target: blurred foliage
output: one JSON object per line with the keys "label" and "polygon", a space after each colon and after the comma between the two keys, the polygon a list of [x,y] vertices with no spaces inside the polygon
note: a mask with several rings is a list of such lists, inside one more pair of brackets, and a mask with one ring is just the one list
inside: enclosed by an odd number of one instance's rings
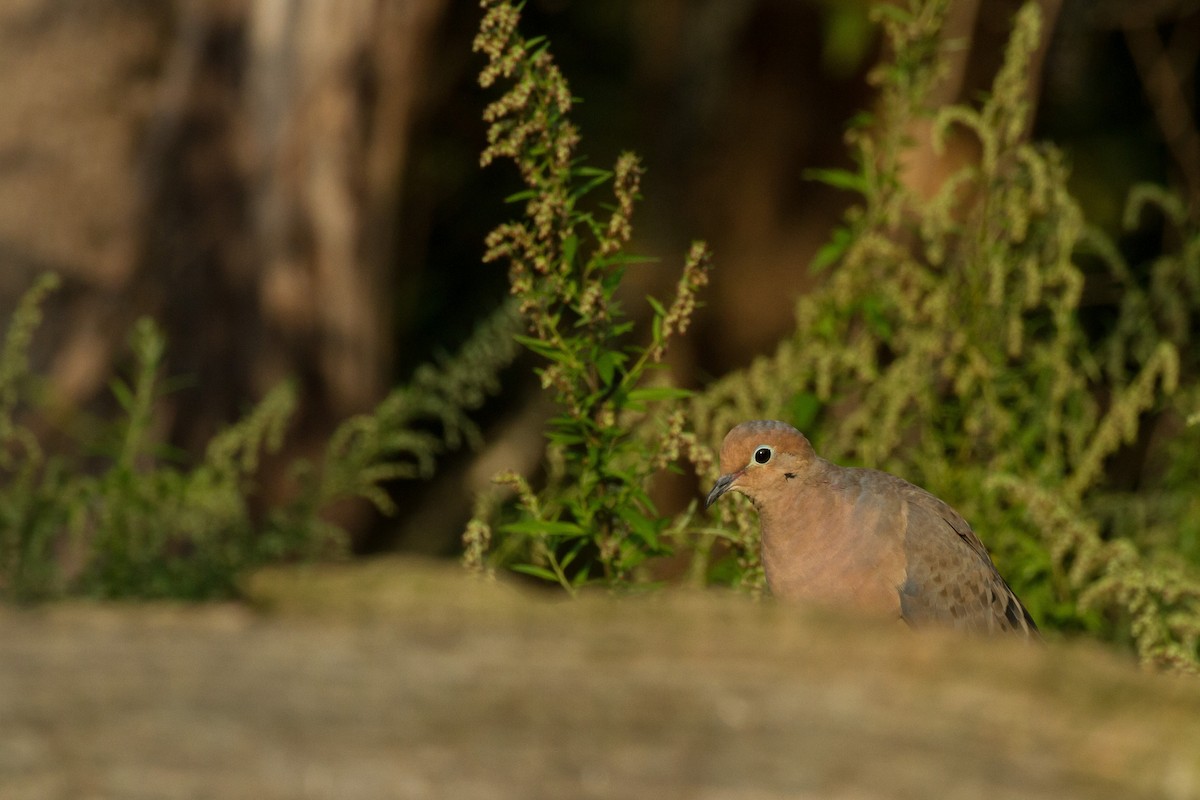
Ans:
{"label": "blurred foliage", "polygon": [[[1161,187],[1140,186],[1130,195],[1124,224],[1134,230],[1151,214],[1162,218],[1167,246],[1147,264],[1128,264],[1117,245],[1087,221],[1067,187],[1069,169],[1056,147],[1029,141],[1028,66],[1041,37],[1037,4],[1022,7],[992,89],[979,104],[930,108],[928,97],[946,69],[942,33],[947,0],[913,0],[873,11],[888,40],[887,56],[870,77],[879,92],[873,113],[858,115],[847,136],[857,169],[814,171],[813,176],[861,197],[813,263],[826,280],[798,303],[796,332],[775,353],[685,399],[686,423],[670,405],[651,407],[629,402],[647,354],[658,348],[664,311],[657,303],[648,349],[627,343],[630,326],[609,305],[624,263],[611,258],[628,239],[631,157],[623,157],[614,186],[618,202],[607,226],[578,209],[576,201],[611,175],[582,168],[573,151],[579,136],[567,118],[571,97],[543,42],[525,42],[516,31],[518,12],[508,3],[490,3],[477,44],[490,58],[484,85],[503,75],[514,85],[485,115],[493,125],[484,163],[500,155],[516,160],[527,189],[514,198],[525,203],[526,221],[501,227],[489,240],[489,259],[505,258],[531,334],[521,341],[548,362],[539,373],[561,409],[548,431],[548,479],[536,492],[526,479],[510,475],[516,509],[486,495],[466,537],[468,564],[505,564],[573,588],[597,575],[616,586],[641,576],[627,568],[667,550],[668,541],[693,551],[693,576],[762,590],[756,521],[748,503],[730,503],[711,529],[694,523],[694,504],[677,519],[655,521],[644,488],[654,472],[686,453],[705,487],[716,475],[712,449],[728,428],[748,418],[784,418],[808,432],[820,451],[834,460],[877,467],[911,478],[961,509],[988,543],[1004,573],[1046,630],[1086,631],[1134,646],[1144,662],[1192,671],[1200,664],[1200,560],[1196,556],[1198,431],[1184,422],[1200,403],[1195,337],[1200,297],[1200,236],[1178,200]],[[904,172],[923,136],[938,153],[951,135],[972,137],[979,157],[947,172],[933,190],[917,191]],[[1150,442],[1162,467],[1142,476],[1136,493],[1121,489],[1109,476],[1114,454],[1167,431],[1167,443]],[[1087,287],[1104,287],[1107,314],[1083,306]],[[498,513],[509,520],[495,537],[486,521]]]}
{"label": "blurred foliage", "polygon": [[44,448],[33,428],[22,423],[22,397],[30,395],[27,352],[40,319],[40,305],[58,281],[51,275],[29,291],[11,321],[0,357],[0,598],[23,601],[73,594],[101,597],[208,599],[235,595],[237,577],[246,569],[276,561],[335,556],[346,548],[346,534],[322,515],[335,503],[353,497],[366,498],[387,512],[391,506],[383,485],[397,478],[428,477],[436,456],[446,448],[480,436],[465,412],[481,404],[486,392],[496,389],[496,372],[513,358],[514,309],[506,305],[485,322],[455,358],[419,369],[412,383],[396,390],[371,413],[347,420],[335,431],[318,465],[300,461],[292,465],[294,485],[286,496],[265,509],[255,481],[263,456],[279,451],[298,400],[293,384],[276,387],[243,419],[214,436],[198,465],[180,467],[156,439],[155,404],[162,390],[161,369],[166,343],[151,319],[139,320],[130,339],[135,365],[132,379],[111,384],[124,415],[112,423],[101,456],[93,455],[97,442],[81,436],[66,447]]}
{"label": "blurred foliage", "polygon": [[[890,470],[924,486],[961,509],[991,548],[1002,571],[1045,628],[1090,631],[1110,639],[1131,641],[1145,662],[1194,670],[1200,662],[1200,570],[1188,526],[1195,518],[1198,453],[1194,430],[1181,435],[1191,444],[1161,447],[1162,474],[1144,475],[1136,495],[1115,491],[1105,469],[1120,448],[1162,430],[1179,430],[1198,396],[1195,337],[1200,299],[1200,237],[1177,200],[1160,187],[1137,187],[1130,197],[1125,224],[1132,229],[1151,211],[1165,218],[1173,246],[1146,264],[1126,264],[1116,245],[1088,223],[1066,188],[1068,173],[1059,150],[1028,140],[1027,66],[1041,34],[1039,8],[1029,3],[1018,13],[1004,63],[987,98],[977,107],[928,108],[925,97],[943,70],[938,39],[945,2],[914,2],[876,9],[893,53],[872,75],[880,93],[875,116],[862,118],[848,136],[859,169],[818,175],[862,196],[815,264],[830,269],[825,283],[798,303],[796,335],[746,370],[724,377],[691,403],[699,440],[715,443],[730,425],[750,417],[782,417],[803,426],[826,457]],[[951,129],[968,131],[979,143],[979,159],[946,175],[932,197],[919,194],[903,180],[905,159],[915,145],[912,132],[931,119],[934,147],[940,147]],[[1113,303],[1112,320],[1096,333],[1085,328],[1082,298],[1088,283],[1106,286]],[[746,507],[719,511],[749,564],[758,552]]]}

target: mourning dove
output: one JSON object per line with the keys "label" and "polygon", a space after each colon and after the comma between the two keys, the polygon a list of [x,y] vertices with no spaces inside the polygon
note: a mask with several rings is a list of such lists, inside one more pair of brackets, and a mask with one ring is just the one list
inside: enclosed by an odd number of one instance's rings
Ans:
{"label": "mourning dove", "polygon": [[817,456],[805,435],[784,422],[761,420],[742,423],[728,432],[719,455],[722,474],[707,497],[706,508],[728,490],[747,495],[759,513],[763,564],[771,594],[786,602],[808,602],[845,607],[904,620],[912,626],[941,625],[983,633],[1009,631],[1036,637],[1038,629],[1025,608],[995,568],[985,548],[963,517],[937,497],[891,474],[869,469],[844,468]]}

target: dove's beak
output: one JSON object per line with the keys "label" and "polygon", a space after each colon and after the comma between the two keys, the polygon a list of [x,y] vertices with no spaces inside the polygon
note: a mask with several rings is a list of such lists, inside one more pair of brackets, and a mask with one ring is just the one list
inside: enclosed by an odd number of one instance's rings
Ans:
{"label": "dove's beak", "polygon": [[722,495],[730,489],[733,483],[740,473],[735,472],[721,476],[716,482],[709,493],[706,500],[705,507],[707,509]]}

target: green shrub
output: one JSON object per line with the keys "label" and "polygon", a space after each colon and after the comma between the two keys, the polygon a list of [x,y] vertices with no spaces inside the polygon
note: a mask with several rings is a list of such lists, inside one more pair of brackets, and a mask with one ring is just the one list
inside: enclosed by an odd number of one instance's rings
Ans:
{"label": "green shrub", "polygon": [[0,598],[22,601],[72,594],[103,597],[208,599],[235,595],[239,574],[267,562],[335,556],[345,549],[345,533],[321,516],[330,505],[349,497],[365,497],[387,512],[392,506],[382,485],[388,480],[429,476],[439,452],[480,436],[466,414],[496,387],[496,372],[514,356],[514,310],[506,305],[482,325],[455,358],[419,369],[411,383],[396,390],[371,413],[348,419],[336,429],[319,464],[294,463],[294,498],[257,513],[254,506],[261,454],[279,450],[297,403],[296,388],[288,383],[275,388],[243,419],[214,436],[199,463],[184,467],[153,435],[165,341],[149,319],[137,322],[131,340],[135,366],[131,381],[112,383],[124,416],[111,425],[112,445],[97,457],[91,440],[80,435],[69,446],[50,453],[20,418],[22,397],[30,394],[27,351],[40,317],[40,305],[58,281],[48,276],[27,294],[11,321],[0,358]]}
{"label": "green shrub", "polygon": [[[499,495],[484,495],[466,537],[468,564],[507,565],[571,587],[598,577],[614,586],[640,578],[634,567],[673,544],[693,550],[694,576],[760,590],[757,523],[746,502],[719,506],[714,526],[697,522],[694,504],[674,520],[656,519],[644,491],[651,474],[684,454],[696,468],[702,492],[715,476],[714,450],[729,427],[748,418],[775,417],[793,421],[828,458],[895,471],[948,499],[968,516],[1017,590],[1047,630],[1084,631],[1134,646],[1144,662],[1194,670],[1200,662],[1200,499],[1194,487],[1200,464],[1197,311],[1200,307],[1200,235],[1177,198],[1159,187],[1137,187],[1130,196],[1125,225],[1132,231],[1153,212],[1166,221],[1176,246],[1147,264],[1129,265],[1112,239],[1090,226],[1067,188],[1067,160],[1054,146],[1029,141],[1028,65],[1042,35],[1039,7],[1028,2],[1015,17],[1012,38],[990,94],[976,106],[930,107],[928,96],[943,72],[945,0],[912,0],[874,9],[888,39],[887,58],[870,76],[878,91],[874,113],[859,115],[847,135],[857,170],[815,170],[813,176],[860,196],[813,264],[825,281],[797,303],[797,331],[768,356],[689,397],[675,391],[637,394],[673,313],[655,303],[650,345],[639,348],[612,298],[628,259],[616,256],[630,237],[630,210],[637,187],[636,159],[624,155],[613,175],[582,167],[574,153],[579,137],[568,118],[571,96],[543,41],[522,39],[511,3],[489,2],[476,47],[489,57],[483,85],[504,78],[512,88],[484,114],[492,126],[483,162],[510,157],[524,180],[525,221],[504,225],[489,238],[488,260],[506,259],[529,332],[521,342],[545,360],[540,375],[560,409],[548,433],[547,478],[537,490],[517,475],[504,478],[516,495],[515,509]],[[941,147],[951,135],[973,137],[980,157],[946,176],[930,197],[906,183],[904,165],[915,146]],[[1118,490],[1107,480],[1109,462],[1124,444],[1149,437],[1153,430],[1171,431],[1175,442],[1154,452],[1161,466],[1136,495]],[[1091,281],[1110,284],[1112,323],[1097,331],[1084,325],[1083,293]],[[617,204],[606,222],[581,209],[584,196],[611,177]],[[704,273],[689,265],[676,303],[685,322]]]}
{"label": "green shrub", "polygon": [[[574,154],[580,135],[570,120],[571,95],[543,40],[527,40],[516,30],[520,11],[509,2],[484,2],[486,12],[474,47],[490,60],[479,78],[485,88],[502,79],[510,88],[484,111],[484,118],[490,125],[482,165],[504,158],[514,162],[526,188],[509,199],[523,204],[524,219],[501,225],[488,236],[485,261],[507,261],[512,293],[518,301],[527,332],[517,340],[540,358],[540,385],[552,393],[559,410],[547,429],[549,476],[539,492],[511,473],[497,478],[516,495],[516,508],[502,508],[485,497],[466,535],[467,563],[481,569],[489,547],[495,546],[489,561],[558,583],[570,591],[596,579],[611,585],[628,583],[647,557],[666,555],[665,520],[658,515],[645,488],[651,475],[676,461],[682,434],[682,416],[664,413],[688,393],[652,380],[671,336],[685,332],[695,305],[695,292],[706,283],[709,255],[703,243],[694,244],[685,263],[675,299],[668,309],[651,297],[649,343],[640,343],[616,296],[626,268],[640,260],[624,253],[632,232],[631,219],[643,169],[634,154],[622,154],[611,172],[585,166]],[[589,204],[596,189],[612,185],[613,205],[606,209]],[[647,448],[652,437],[664,446]],[[501,518],[495,535],[492,530],[498,513]]]}
{"label": "green shrub", "polygon": [[[945,2],[915,2],[877,9],[895,55],[872,76],[880,91],[878,115],[849,134],[859,171],[819,175],[862,196],[815,265],[831,268],[823,286],[799,300],[796,334],[748,369],[725,377],[693,400],[691,418],[702,441],[715,442],[729,425],[747,417],[778,416],[804,426],[827,457],[895,471],[948,499],[970,518],[1016,589],[1047,629],[1090,630],[1110,639],[1131,639],[1144,661],[1195,669],[1200,628],[1200,573],[1178,556],[1179,539],[1161,531],[1195,513],[1196,447],[1170,449],[1167,476],[1153,490],[1155,511],[1181,513],[1154,534],[1130,512],[1144,501],[1115,494],[1106,484],[1106,464],[1122,445],[1149,434],[1148,422],[1174,418],[1196,406],[1196,359],[1191,341],[1200,304],[1200,240],[1176,201],[1163,190],[1143,187],[1132,192],[1126,223],[1132,229],[1148,207],[1158,208],[1178,229],[1179,253],[1165,253],[1148,267],[1130,268],[1109,239],[1088,225],[1066,186],[1065,158],[1052,146],[1026,141],[1029,113],[1025,70],[1040,37],[1040,12],[1032,2],[1021,9],[994,89],[979,107],[928,108],[925,95],[942,68],[937,44]],[[927,128],[937,148],[952,131],[968,132],[979,142],[980,158],[946,177],[932,199],[918,195],[903,179],[904,155],[917,144],[911,133]],[[1098,336],[1087,332],[1080,318],[1084,286],[1097,278],[1116,283],[1116,324]],[[726,526],[752,532],[745,508],[719,511]],[[758,543],[742,534],[743,559],[752,562]]]}

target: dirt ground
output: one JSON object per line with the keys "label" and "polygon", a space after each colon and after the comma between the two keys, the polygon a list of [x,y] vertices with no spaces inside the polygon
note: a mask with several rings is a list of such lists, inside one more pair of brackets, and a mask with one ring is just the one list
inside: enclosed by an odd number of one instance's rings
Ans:
{"label": "dirt ground", "polygon": [[723,593],[667,592],[644,598],[589,597],[573,603],[471,578],[451,566],[387,559],[364,565],[271,571],[247,582],[255,606],[63,605],[0,612],[0,798],[720,798],[1192,798],[1200,796],[1200,681],[1146,674],[1126,660],[1091,646],[973,640],[779,608]]}

